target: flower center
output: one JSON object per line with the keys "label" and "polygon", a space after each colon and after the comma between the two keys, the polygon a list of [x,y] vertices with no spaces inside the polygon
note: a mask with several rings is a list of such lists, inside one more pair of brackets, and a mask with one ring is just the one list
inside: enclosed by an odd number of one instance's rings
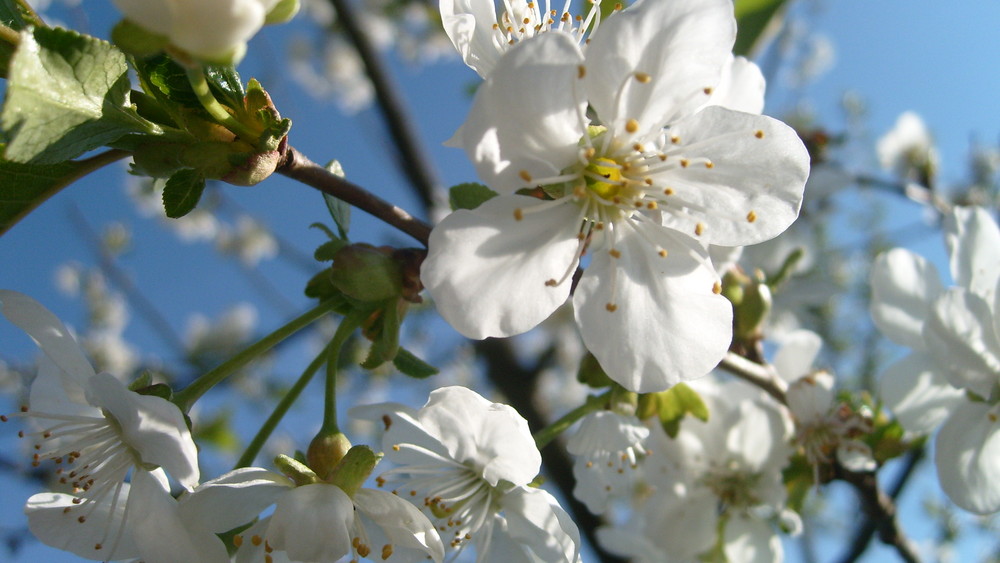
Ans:
{"label": "flower center", "polygon": [[592,160],[585,170],[584,176],[588,188],[603,199],[610,200],[619,195],[624,185],[624,181],[620,165],[612,159],[602,157]]}
{"label": "flower center", "polygon": [[758,505],[761,501],[757,495],[755,490],[760,479],[760,474],[743,471],[734,466],[716,468],[702,478],[702,484],[712,490],[726,508],[745,509]]}

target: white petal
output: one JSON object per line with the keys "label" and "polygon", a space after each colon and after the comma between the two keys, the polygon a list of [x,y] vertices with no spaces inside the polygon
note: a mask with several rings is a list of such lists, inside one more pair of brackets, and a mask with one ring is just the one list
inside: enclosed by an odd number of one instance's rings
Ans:
{"label": "white petal", "polygon": [[494,46],[492,24],[498,20],[493,0],[440,0],[439,5],[443,27],[449,38],[461,55],[464,62],[484,78],[489,76],[500,57],[501,52]]}
{"label": "white petal", "polygon": [[989,398],[1000,381],[1000,342],[994,328],[995,324],[991,305],[978,295],[960,287],[953,287],[938,299],[924,329],[924,336],[929,353],[943,370],[953,386],[971,390],[985,398]]}
{"label": "white petal", "polygon": [[587,105],[584,101],[575,99],[573,89],[583,57],[576,42],[566,33],[546,33],[524,41],[513,47],[501,58],[490,77],[479,87],[467,120],[461,127],[461,141],[480,178],[493,189],[508,193],[532,184],[523,179],[523,172],[537,179],[553,176],[576,161],[580,141],[585,132],[585,124],[580,121]]}
{"label": "white petal", "polygon": [[94,371],[79,345],[60,320],[46,308],[33,299],[23,294],[8,290],[0,290],[0,309],[6,318],[25,332],[32,338],[50,360],[59,367],[62,372],[77,385],[81,385]]}
{"label": "white petal", "polygon": [[225,547],[219,538],[208,529],[198,526],[192,526],[184,520],[178,510],[176,501],[156,478],[146,471],[138,469],[134,474],[129,498],[128,517],[134,539],[143,560],[148,563],[172,563],[178,561],[197,563],[228,563],[229,557]]}
{"label": "white petal", "polygon": [[711,547],[716,537],[719,499],[706,487],[696,485],[679,496],[663,491],[658,493],[646,503],[647,522],[645,532],[649,539],[657,545],[662,553],[666,553],[677,560],[696,559],[698,555]]}
{"label": "white petal", "polygon": [[941,428],[935,443],[935,460],[941,485],[951,500],[961,507],[974,513],[985,514],[1000,510],[1000,421],[998,417],[998,407],[985,404],[969,402],[953,413]]}
{"label": "white petal", "polygon": [[721,76],[721,80],[710,96],[707,105],[716,105],[738,111],[755,114],[761,114],[764,109],[766,81],[759,67],[754,63],[741,56],[737,57],[731,56],[729,60],[724,67]]}
{"label": "white petal", "polygon": [[249,467],[234,470],[199,486],[191,493],[180,497],[179,509],[185,520],[190,522],[189,526],[201,527],[212,532],[221,533],[232,529],[251,521],[266,508],[274,503],[295,485],[286,477],[261,468]]}
{"label": "white petal", "polygon": [[[128,559],[139,556],[139,551],[127,530],[115,546],[111,545],[120,527],[125,502],[119,500],[112,518],[110,494],[97,504],[82,524],[78,519],[84,512],[80,505],[73,502],[77,497],[59,493],[40,493],[30,497],[24,508],[28,521],[28,526],[33,535],[47,545],[70,552],[87,559],[97,560]],[[130,487],[124,483],[122,494],[127,495]],[[101,544],[101,549],[95,549],[96,544]]]}
{"label": "white petal", "polygon": [[[728,452],[727,457],[741,460],[741,469],[749,473],[764,473],[768,470],[780,468],[787,460],[788,449],[784,439],[784,423],[777,408],[754,401],[740,401],[734,412],[735,418],[726,431],[725,439]],[[762,476],[756,488],[767,487],[766,478]],[[718,413],[712,412],[712,417]]]}
{"label": "white petal", "polygon": [[126,444],[138,452],[143,462],[162,467],[183,486],[189,489],[197,484],[199,477],[197,450],[182,414],[176,405],[160,397],[140,395],[129,390],[111,374],[101,373],[89,380],[88,397],[92,403],[104,409],[114,417],[121,428]]}
{"label": "white petal", "polygon": [[930,314],[933,304],[944,290],[935,266],[920,256],[904,249],[893,249],[878,256],[872,266],[871,275],[872,296],[871,301],[871,314],[876,325],[883,334],[895,342],[915,350],[924,350],[923,326]]}
{"label": "white petal", "polygon": [[281,497],[277,504],[266,533],[266,540],[275,550],[284,550],[292,561],[334,562],[351,551],[351,532],[354,521],[354,506],[350,498],[337,486],[319,483],[296,487]]}
{"label": "white petal", "polygon": [[550,563],[562,562],[573,563],[578,560],[580,552],[580,537],[578,529],[572,519],[559,505],[557,500],[545,490],[526,487],[518,487],[503,496],[501,503],[508,522],[508,531],[511,537],[527,547],[541,560]]}
{"label": "white petal", "polygon": [[257,0],[227,0],[208,2],[201,0],[174,0],[173,21],[169,36],[171,43],[195,55],[209,58],[223,56],[235,49],[242,49],[245,43],[262,27],[266,14],[264,6]]}
{"label": "white petal", "polygon": [[936,368],[934,361],[927,354],[918,352],[912,354],[888,367],[881,376],[879,390],[882,399],[906,431],[918,434],[928,434],[944,421],[948,415],[966,401],[964,392],[950,385],[942,372]]}
{"label": "white petal", "polygon": [[[527,331],[542,321],[567,299],[570,287],[568,281],[555,286],[547,285],[548,280],[559,280],[575,266],[575,255],[578,248],[579,208],[570,202],[538,213],[530,209],[544,203],[534,198],[514,195],[495,197],[474,210],[458,210],[447,217],[431,232],[428,255],[421,268],[421,280],[433,298],[440,313],[458,331],[469,338],[504,337]],[[515,217],[515,209],[523,209],[523,219],[519,222]]]}
{"label": "white petal", "polygon": [[775,532],[767,523],[741,516],[734,516],[726,523],[724,535],[724,550],[728,561],[738,561],[742,563],[777,563],[783,560],[783,551],[780,540]]}
{"label": "white petal", "polygon": [[993,302],[993,294],[1000,279],[1000,230],[989,212],[980,207],[956,207],[953,213],[945,218],[946,242],[949,251],[952,276],[958,284],[981,296],[988,302]]}
{"label": "white petal", "polygon": [[844,467],[850,471],[861,472],[875,471],[878,467],[870,448],[867,444],[858,440],[843,441],[839,446],[836,453],[837,461]]}
{"label": "white petal", "polygon": [[801,329],[784,334],[779,340],[779,347],[774,356],[772,364],[779,375],[787,382],[793,382],[812,371],[815,360],[823,344],[822,339],[818,334],[808,330]]}
{"label": "white petal", "polygon": [[[711,291],[718,278],[707,260],[707,253],[692,241],[690,246],[683,241],[684,237],[652,224],[638,224],[619,235],[615,248],[621,255],[616,259],[606,251],[597,252],[581,279],[574,296],[575,316],[587,348],[594,354],[609,376],[629,390],[639,392],[661,391],[680,381],[701,377],[715,367],[725,354],[731,339],[732,310],[729,301]],[[668,252],[666,257],[659,256],[651,240]],[[607,309],[610,302],[617,307],[613,312]]]}
{"label": "white petal", "polygon": [[501,479],[517,485],[525,485],[537,475],[541,462],[541,458],[525,419],[510,406],[488,401],[473,391],[463,387],[452,386],[435,390],[431,393],[427,403],[419,412],[419,420],[428,433],[439,438],[446,446],[451,457],[461,463],[481,469],[483,479],[495,487]]}
{"label": "white petal", "polygon": [[[444,557],[444,548],[438,533],[433,525],[423,513],[410,503],[395,495],[384,491],[362,488],[355,494],[354,501],[357,508],[363,515],[370,519],[382,530],[393,549],[392,561],[400,560],[400,550],[415,550],[420,552],[419,559],[430,557],[439,563]],[[372,546],[373,550],[381,549],[382,545],[376,543]]]}
{"label": "white petal", "polygon": [[789,386],[787,393],[788,406],[797,421],[801,423],[808,423],[825,417],[832,407],[835,396],[833,389],[834,379],[830,372],[822,371],[798,379]]}
{"label": "white petal", "polygon": [[32,411],[44,413],[58,413],[64,415],[103,417],[99,409],[89,404],[86,398],[86,393],[84,388],[76,378],[66,377],[66,372],[61,369],[47,356],[41,356],[38,361],[37,373],[31,384],[29,395],[29,406]]}
{"label": "white petal", "polygon": [[729,246],[756,244],[780,234],[797,218],[809,172],[809,155],[798,135],[792,128],[773,118],[734,111],[711,105],[670,127],[668,134],[679,141],[664,148],[670,162],[691,161],[689,167],[679,166],[654,175],[656,183],[673,189],[673,194],[661,208],[665,211],[665,224],[685,233],[694,234],[698,223],[703,223],[701,239],[708,243]]}
{"label": "white petal", "polygon": [[[692,112],[706,102],[712,89],[718,84],[722,69],[729,57],[736,31],[732,3],[728,0],[640,0],[628,8],[605,20],[591,36],[586,55],[586,84],[588,99],[604,122],[610,126],[617,137],[627,137],[624,127],[627,120],[634,119],[639,123],[638,134],[654,132],[664,125]],[[644,83],[635,79],[635,73],[647,73],[652,79]]]}
{"label": "white petal", "polygon": [[596,529],[596,534],[599,544],[607,551],[612,554],[629,558],[636,563],[661,563],[664,556],[664,552],[644,536],[624,527],[614,528],[606,526],[602,526]]}

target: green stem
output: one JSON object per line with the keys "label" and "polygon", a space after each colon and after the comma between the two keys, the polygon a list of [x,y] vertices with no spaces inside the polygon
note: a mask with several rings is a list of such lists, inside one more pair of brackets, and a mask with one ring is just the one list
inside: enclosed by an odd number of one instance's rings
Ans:
{"label": "green stem", "polygon": [[30,4],[25,0],[16,0],[22,15],[26,17],[30,20],[28,23],[36,27],[46,27],[45,23]]}
{"label": "green stem", "polygon": [[306,368],[302,374],[277,405],[236,463],[234,469],[250,466],[274,430],[311,380],[320,367],[326,360],[334,342],[330,342]]}
{"label": "green stem", "polygon": [[259,135],[234,118],[218,101],[212,93],[202,67],[187,67],[186,72],[190,83],[203,108],[219,123],[244,140],[251,143],[256,143]]}
{"label": "green stem", "polygon": [[229,360],[195,380],[188,387],[174,394],[174,401],[183,412],[188,412],[191,407],[202,395],[221,381],[299,330],[307,326],[335,308],[337,304],[336,300],[327,300],[288,323],[245,349]]}
{"label": "green stem", "polygon": [[326,385],[324,400],[324,415],[322,424],[317,436],[332,435],[340,432],[337,422],[336,401],[336,386],[340,353],[345,343],[359,325],[366,315],[353,310],[341,322],[328,348],[327,358]]}
{"label": "green stem", "polygon": [[587,414],[601,409],[606,405],[613,392],[609,390],[603,394],[589,397],[584,404],[571,411],[550,425],[540,430],[534,434],[534,439],[539,450],[543,449],[547,445],[560,434],[570,427],[578,420]]}

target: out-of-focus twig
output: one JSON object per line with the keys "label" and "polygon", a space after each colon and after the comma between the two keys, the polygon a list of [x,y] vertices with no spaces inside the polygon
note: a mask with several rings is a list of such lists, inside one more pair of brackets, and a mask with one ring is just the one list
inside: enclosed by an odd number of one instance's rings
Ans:
{"label": "out-of-focus twig", "polygon": [[342,24],[364,65],[368,76],[373,86],[378,104],[395,146],[399,152],[399,167],[416,192],[426,210],[432,203],[434,195],[441,186],[430,160],[413,126],[397,87],[382,63],[380,56],[357,17],[349,0],[330,0],[337,12],[338,21]]}

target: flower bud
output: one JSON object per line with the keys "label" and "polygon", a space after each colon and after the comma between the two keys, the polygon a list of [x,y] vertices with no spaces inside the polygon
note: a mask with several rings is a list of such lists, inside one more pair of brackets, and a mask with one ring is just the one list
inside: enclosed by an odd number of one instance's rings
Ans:
{"label": "flower bud", "polygon": [[309,466],[322,481],[328,478],[337,465],[351,448],[351,443],[343,433],[332,434],[319,434],[311,441],[306,454],[307,461]]}
{"label": "flower bud", "polygon": [[336,253],[331,271],[331,278],[334,285],[347,296],[365,302],[379,302],[401,296],[403,287],[400,267],[387,251],[362,243],[357,243],[345,247]]}

